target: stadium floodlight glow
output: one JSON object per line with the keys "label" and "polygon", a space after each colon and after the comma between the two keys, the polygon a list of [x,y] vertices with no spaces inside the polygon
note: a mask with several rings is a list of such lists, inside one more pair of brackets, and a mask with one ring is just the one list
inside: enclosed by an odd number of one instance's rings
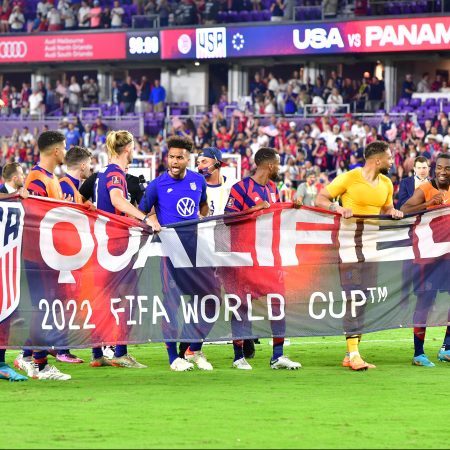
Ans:
{"label": "stadium floodlight glow", "polygon": [[23,41],[0,41],[0,59],[20,58],[24,58],[27,54],[27,44]]}
{"label": "stadium floodlight glow", "polygon": [[199,61],[195,61],[194,64],[194,65],[198,67],[199,65],[200,67],[200,62]]}

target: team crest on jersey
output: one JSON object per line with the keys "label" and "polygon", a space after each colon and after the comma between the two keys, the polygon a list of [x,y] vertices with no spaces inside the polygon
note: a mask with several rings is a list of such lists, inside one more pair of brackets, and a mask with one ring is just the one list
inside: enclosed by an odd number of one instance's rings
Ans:
{"label": "team crest on jersey", "polygon": [[191,182],[190,185],[191,189],[195,191],[197,188],[196,184],[195,182]]}
{"label": "team crest on jersey", "polygon": [[0,204],[0,237],[1,241],[0,260],[4,277],[0,287],[0,323],[10,316],[18,308],[20,297],[20,287],[21,257],[23,230],[24,212],[22,205],[18,203],[11,204],[5,203]]}
{"label": "team crest on jersey", "polygon": [[119,176],[113,176],[112,179],[112,184],[121,184],[121,180]]}
{"label": "team crest on jersey", "polygon": [[277,202],[276,201],[276,195],[275,193],[271,193],[272,204],[273,203]]}
{"label": "team crest on jersey", "polygon": [[231,197],[228,199],[227,206],[229,208],[230,208],[234,206],[234,201],[235,199]]}

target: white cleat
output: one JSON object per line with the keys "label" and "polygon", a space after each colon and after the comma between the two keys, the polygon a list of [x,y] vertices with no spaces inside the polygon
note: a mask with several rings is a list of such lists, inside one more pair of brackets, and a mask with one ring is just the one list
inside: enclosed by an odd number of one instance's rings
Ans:
{"label": "white cleat", "polygon": [[270,362],[270,368],[276,370],[280,369],[295,370],[299,369],[303,366],[298,362],[291,361],[288,357],[283,355],[277,359]]}
{"label": "white cleat", "polygon": [[199,369],[208,371],[212,371],[213,367],[211,363],[207,360],[206,356],[204,355],[202,351],[195,351],[190,353],[186,352],[185,355],[186,360],[190,362],[195,363]]}
{"label": "white cleat", "polygon": [[103,348],[102,346],[103,356],[106,358],[110,359],[114,358],[115,346],[104,346]]}
{"label": "white cleat", "polygon": [[34,362],[32,357],[23,357],[23,353],[21,353],[15,358],[14,363],[14,368],[22,370],[26,372],[28,377],[33,378],[37,378],[37,367],[35,363]]}
{"label": "white cleat", "polygon": [[248,363],[244,357],[233,362],[233,363],[232,367],[240,370],[252,370],[252,366]]}
{"label": "white cleat", "polygon": [[54,366],[47,364],[42,370],[38,371],[37,372],[37,378],[40,380],[49,380],[66,381],[71,379],[71,375],[65,374],[61,372]]}
{"label": "white cleat", "polygon": [[183,372],[184,371],[189,371],[193,369],[194,365],[184,359],[177,357],[170,365],[171,370]]}

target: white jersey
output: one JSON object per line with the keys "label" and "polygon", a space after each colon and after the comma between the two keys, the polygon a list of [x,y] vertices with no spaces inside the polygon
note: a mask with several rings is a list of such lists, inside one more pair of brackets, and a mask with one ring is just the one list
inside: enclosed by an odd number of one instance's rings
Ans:
{"label": "white jersey", "polygon": [[221,177],[222,181],[220,184],[214,185],[207,184],[207,201],[209,209],[209,216],[214,216],[223,215],[228,198],[231,187],[226,183],[225,177]]}

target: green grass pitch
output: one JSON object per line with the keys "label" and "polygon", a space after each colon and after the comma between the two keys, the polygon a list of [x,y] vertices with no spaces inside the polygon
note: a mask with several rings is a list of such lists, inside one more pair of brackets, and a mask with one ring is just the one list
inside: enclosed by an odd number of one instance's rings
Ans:
{"label": "green grass pitch", "polygon": [[[346,344],[342,337],[294,338],[284,352],[304,366],[298,371],[272,371],[268,366],[271,350],[268,339],[257,345],[252,372],[231,370],[232,345],[205,345],[205,352],[215,367],[213,372],[174,373],[169,370],[164,344],[153,344],[131,348],[131,353],[140,361],[149,365],[148,369],[90,368],[87,363],[76,366],[58,363],[57,366],[73,376],[72,381],[64,382],[30,380],[25,383],[0,382],[2,413],[0,448],[286,448],[450,448],[445,434],[450,410],[446,391],[450,378],[450,363],[440,363],[435,359],[444,334],[444,328],[428,328],[427,333],[426,352],[437,365],[432,369],[412,366],[412,330],[403,329],[370,334],[363,337],[361,352],[368,361],[377,364],[378,368],[364,372],[353,372],[340,366]],[[11,363],[18,351],[7,351],[7,360]],[[88,360],[91,352],[84,350],[75,352]]]}

